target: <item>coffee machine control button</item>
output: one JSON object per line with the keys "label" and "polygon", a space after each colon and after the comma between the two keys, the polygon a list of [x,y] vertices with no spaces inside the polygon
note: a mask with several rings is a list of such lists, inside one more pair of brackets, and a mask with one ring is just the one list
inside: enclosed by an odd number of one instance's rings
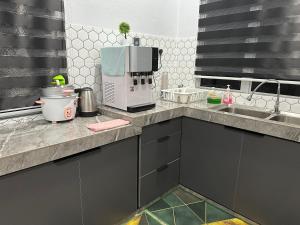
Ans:
{"label": "coffee machine control button", "polygon": [[134,79],[133,82],[134,85],[138,85],[138,80],[136,79]]}
{"label": "coffee machine control button", "polygon": [[148,81],[149,84],[152,84],[152,78],[149,78]]}
{"label": "coffee machine control button", "polygon": [[143,77],[141,80],[141,84],[144,85],[145,83],[145,79]]}

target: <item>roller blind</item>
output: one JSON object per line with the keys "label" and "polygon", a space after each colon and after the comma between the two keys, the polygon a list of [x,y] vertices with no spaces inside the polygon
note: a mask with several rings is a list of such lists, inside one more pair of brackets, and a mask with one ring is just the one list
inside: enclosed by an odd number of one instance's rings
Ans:
{"label": "roller blind", "polygon": [[195,75],[202,75],[237,77],[248,77],[265,79],[269,78],[300,81],[300,1],[296,0],[201,0],[199,14],[200,12],[196,66]]}
{"label": "roller blind", "polygon": [[16,109],[30,107],[34,106],[34,101],[40,97],[40,88],[47,86],[50,82],[52,76],[59,73],[65,76],[67,67],[66,56],[64,14],[64,9],[63,0],[0,0],[0,112],[12,109]]}

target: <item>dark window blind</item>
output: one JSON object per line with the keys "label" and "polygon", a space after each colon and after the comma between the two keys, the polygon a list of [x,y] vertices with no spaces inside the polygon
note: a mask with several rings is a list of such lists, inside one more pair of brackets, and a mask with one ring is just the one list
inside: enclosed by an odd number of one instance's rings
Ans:
{"label": "dark window blind", "polygon": [[65,35],[64,12],[63,0],[0,0],[0,111],[30,107],[34,106],[34,102],[40,97],[40,88],[49,85],[53,76],[57,74],[63,74],[67,79],[66,70],[67,66],[66,55]]}
{"label": "dark window blind", "polygon": [[300,2],[296,0],[201,0],[199,13],[200,11],[196,67],[195,75],[235,77],[247,77],[263,79],[273,78],[274,79],[300,81]]}

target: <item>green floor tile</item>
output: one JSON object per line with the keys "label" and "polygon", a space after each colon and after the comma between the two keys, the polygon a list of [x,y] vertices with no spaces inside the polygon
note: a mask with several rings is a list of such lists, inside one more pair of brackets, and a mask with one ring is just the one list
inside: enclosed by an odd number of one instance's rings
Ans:
{"label": "green floor tile", "polygon": [[144,212],[140,221],[139,225],[149,225],[149,223],[147,221],[146,215]]}
{"label": "green floor tile", "polygon": [[171,193],[163,197],[163,200],[171,207],[181,206],[185,205],[183,201],[178,198],[175,194]]}
{"label": "green floor tile", "polygon": [[219,209],[208,203],[207,204],[206,209],[207,223],[215,222],[216,221],[220,221],[228,219],[234,218],[233,216],[220,209]]}
{"label": "green floor tile", "polygon": [[175,221],[176,225],[201,225],[202,223],[202,222],[193,212],[193,211],[186,206],[181,206],[183,207],[178,207],[174,209],[175,219]]}
{"label": "green floor tile", "polygon": [[167,194],[163,196],[159,200],[155,202],[145,210],[142,218],[139,225],[201,225],[215,222],[220,221],[231,219],[235,217],[213,205],[208,203],[202,199],[183,189],[179,187],[171,193]]}
{"label": "green floor tile", "polygon": [[151,225],[161,225],[161,224],[151,217],[152,216],[146,215],[148,224]]}
{"label": "green floor tile", "polygon": [[205,202],[200,202],[196,203],[190,204],[187,206],[196,214],[201,218],[204,223],[205,221]]}
{"label": "green floor tile", "polygon": [[165,209],[167,210],[162,210],[154,212],[152,213],[165,223],[169,225],[175,225],[174,222],[173,209]]}
{"label": "green floor tile", "polygon": [[170,205],[165,202],[165,201],[161,199],[157,201],[147,208],[149,211],[156,211],[158,210],[170,208]]}
{"label": "green floor tile", "polygon": [[175,190],[174,193],[177,196],[186,204],[194,203],[196,202],[203,201],[203,200],[199,198],[188,192],[187,192],[181,188],[179,188]]}

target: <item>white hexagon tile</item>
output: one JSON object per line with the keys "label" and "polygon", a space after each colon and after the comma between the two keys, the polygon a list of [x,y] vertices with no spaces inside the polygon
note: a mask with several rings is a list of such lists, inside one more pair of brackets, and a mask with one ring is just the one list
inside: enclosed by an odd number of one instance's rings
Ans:
{"label": "white hexagon tile", "polygon": [[[114,30],[104,29],[97,27],[70,24],[66,26],[68,65],[69,78],[70,82],[76,87],[81,87],[88,86],[94,89],[97,94],[98,103],[101,103],[100,76],[100,65],[101,61],[100,56],[100,50],[102,47],[115,46],[120,46],[123,36],[118,31]],[[179,85],[190,86],[194,86],[194,82],[193,77],[194,69],[195,51],[197,42],[196,38],[184,39],[180,39],[137,33],[130,33],[129,38],[129,42],[132,42],[132,38],[136,36],[141,37],[141,45],[151,47],[158,47],[164,50],[162,61],[162,69],[155,74],[157,84],[156,93],[158,97],[159,92],[160,74],[163,73],[168,73],[169,79],[169,87],[173,88]]]}

